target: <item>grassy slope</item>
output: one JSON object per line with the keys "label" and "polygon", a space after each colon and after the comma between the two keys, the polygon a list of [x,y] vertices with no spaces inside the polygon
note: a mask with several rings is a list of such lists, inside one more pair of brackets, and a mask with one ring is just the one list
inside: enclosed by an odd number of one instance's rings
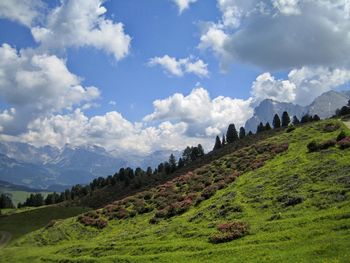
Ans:
{"label": "grassy slope", "polygon": [[30,233],[43,227],[47,225],[51,220],[56,219],[63,219],[75,216],[88,210],[87,208],[77,207],[70,207],[50,206],[45,207],[33,208],[25,208],[8,211],[6,213],[10,215],[0,216],[0,231],[6,231],[11,233],[14,241],[24,235]]}
{"label": "grassy slope", "polygon": [[[262,168],[245,174],[225,189],[218,191],[215,196],[203,202],[182,215],[163,221],[156,225],[150,225],[148,221],[154,213],[139,215],[131,219],[110,221],[109,226],[102,231],[89,227],[84,227],[73,218],[57,223],[54,227],[39,230],[26,236],[0,252],[0,258],[8,262],[44,261],[51,262],[61,261],[68,262],[80,261],[89,262],[144,262],[148,261],[163,262],[301,262],[350,262],[350,230],[350,149],[344,150],[333,148],[315,153],[307,153],[306,144],[312,139],[320,140],[334,139],[339,132],[327,133],[322,132],[324,121],[267,139],[274,142],[289,141],[289,150],[266,163]],[[250,235],[228,243],[212,244],[208,242],[208,237],[216,231],[215,227],[219,223],[231,221],[236,219],[248,222],[250,226]],[[299,205],[285,207],[279,198],[285,195],[292,197],[301,197],[304,201]],[[219,215],[223,205],[227,207],[238,207],[242,208],[228,211],[226,215]],[[222,166],[226,165],[224,156],[220,161]],[[343,129],[350,133],[342,124]]]}

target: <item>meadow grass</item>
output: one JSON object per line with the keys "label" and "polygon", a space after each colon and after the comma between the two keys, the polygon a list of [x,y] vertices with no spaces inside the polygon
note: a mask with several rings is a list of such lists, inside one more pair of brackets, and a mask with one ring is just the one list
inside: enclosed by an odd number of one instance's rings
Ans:
{"label": "meadow grass", "polygon": [[[350,131],[338,120],[328,120],[300,127],[289,133],[282,133],[265,141],[277,143],[289,142],[289,150],[270,160],[259,169],[245,173],[227,187],[219,191],[212,197],[191,208],[183,214],[161,221],[153,226],[148,222],[154,215],[154,211],[123,220],[111,220],[106,228],[102,230],[81,225],[75,217],[57,222],[51,226],[37,230],[19,238],[8,247],[0,251],[0,259],[6,262],[190,262],[350,262],[350,149],[342,150],[336,147],[316,152],[309,153],[306,146],[311,140],[322,141],[334,139],[342,129],[350,136]],[[216,230],[218,224],[239,220],[249,224],[249,234],[241,238],[227,243],[213,244],[209,242],[209,238]],[[228,158],[224,156],[218,160],[212,168],[227,167]],[[328,123],[338,124],[340,128],[333,132],[324,132],[324,126]],[[14,229],[21,221],[12,221],[3,226],[0,219],[0,228]]]}

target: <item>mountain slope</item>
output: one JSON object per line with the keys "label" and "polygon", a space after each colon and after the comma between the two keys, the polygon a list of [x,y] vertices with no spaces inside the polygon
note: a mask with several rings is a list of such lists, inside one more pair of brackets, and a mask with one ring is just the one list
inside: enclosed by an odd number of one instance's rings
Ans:
{"label": "mountain slope", "polygon": [[[249,170],[239,176],[236,181],[219,191],[212,197],[203,201],[182,214],[161,220],[153,225],[148,222],[155,216],[155,211],[143,213],[126,219],[113,219],[108,222],[108,226],[101,230],[91,227],[86,227],[73,218],[56,223],[51,227],[34,232],[14,242],[11,246],[0,251],[0,257],[7,262],[17,262],[41,260],[53,262],[71,262],[75,261],[96,262],[213,262],[348,262],[350,255],[348,248],[350,244],[350,161],[350,149],[341,150],[337,147],[312,153],[307,152],[306,143],[312,140],[323,141],[335,138],[342,128],[349,135],[350,131],[341,123],[334,120],[314,123],[300,127],[289,133],[281,133],[260,143],[264,144],[289,143],[288,150],[277,155],[274,159],[266,160],[265,165],[255,170]],[[233,222],[238,220],[249,225],[249,234],[239,239],[220,244],[209,243],[209,239],[216,231],[216,226],[221,223]],[[228,171],[232,168],[228,163],[233,153],[218,159],[207,165],[213,173],[222,174],[221,170]],[[331,132],[326,132],[324,126],[330,123],[341,128]],[[194,171],[192,177],[201,172],[199,169]],[[233,164],[241,163],[243,159],[238,159]]]}
{"label": "mountain slope", "polygon": [[330,117],[334,115],[336,110],[339,109],[344,106],[347,105],[349,98],[345,92],[343,93],[334,91],[330,91],[325,93],[324,93],[315,99],[312,104],[308,107],[309,109],[309,114],[312,115],[317,114],[321,118],[326,118]]}
{"label": "mountain slope", "polygon": [[254,110],[254,114],[251,118],[246,121],[245,126],[246,131],[251,131],[255,133],[258,125],[261,121],[264,125],[267,121],[272,125],[273,118],[276,113],[281,117],[284,110],[288,112],[290,116],[296,116],[300,119],[308,111],[307,107],[303,107],[295,104],[283,102],[279,102],[269,99],[264,99]]}

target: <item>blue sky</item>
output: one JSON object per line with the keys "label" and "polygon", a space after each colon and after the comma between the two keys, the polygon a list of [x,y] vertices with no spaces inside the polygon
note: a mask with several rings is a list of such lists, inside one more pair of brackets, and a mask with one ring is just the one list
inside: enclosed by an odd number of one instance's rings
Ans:
{"label": "blue sky", "polygon": [[[0,67],[0,106],[0,137],[4,140],[17,140],[39,145],[52,144],[60,147],[66,143],[77,144],[97,144],[118,152],[136,151],[142,154],[161,149],[175,149],[200,142],[210,148],[214,135],[224,132],[228,123],[234,122],[240,127],[252,115],[254,106],[265,98],[307,105],[317,96],[326,91],[347,86],[350,79],[348,53],[350,40],[346,33],[349,25],[349,1],[341,0],[336,3],[326,0],[321,2],[309,0],[298,1],[266,0],[262,1],[222,0],[123,0],[103,1],[99,0],[71,1],[10,0],[0,3],[0,57],[4,60]],[[142,141],[138,147],[134,146],[135,141]]]}

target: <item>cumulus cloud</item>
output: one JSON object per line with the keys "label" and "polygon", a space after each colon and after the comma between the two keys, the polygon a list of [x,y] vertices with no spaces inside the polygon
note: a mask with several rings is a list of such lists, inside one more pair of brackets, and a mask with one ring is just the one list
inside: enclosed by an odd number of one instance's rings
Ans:
{"label": "cumulus cloud", "polygon": [[116,60],[122,59],[129,53],[131,37],[124,32],[124,27],[122,23],[116,23],[102,16],[108,11],[102,4],[103,0],[69,0],[61,2],[62,4],[50,11],[46,18],[46,22],[42,25],[38,25],[30,29],[35,40],[41,44],[41,49],[48,50],[64,49],[68,47],[78,47],[91,46],[95,48],[100,49],[114,56]]}
{"label": "cumulus cloud", "polygon": [[[212,146],[215,136],[226,131],[228,123],[234,122],[238,126],[243,126],[245,121],[253,114],[253,110],[250,106],[253,99],[246,100],[234,99],[220,96],[211,100],[208,91],[202,88],[196,88],[189,95],[175,94],[163,100],[154,101],[154,112],[144,118],[143,122],[131,122],[124,118],[119,112],[113,111],[91,117],[86,116],[84,112],[78,108],[66,114],[50,114],[36,118],[30,122],[26,131],[12,138],[39,146],[50,144],[61,147],[68,143],[72,145],[99,145],[116,154],[147,154],[157,150],[183,150],[186,146],[200,143],[209,150]],[[11,112],[4,112],[0,117],[10,118]],[[0,138],[4,138],[3,134]]]}
{"label": "cumulus cloud", "polygon": [[180,15],[184,10],[185,10],[189,8],[190,4],[192,4],[198,1],[196,0],[173,0],[173,1],[178,7]]}
{"label": "cumulus cloud", "polygon": [[12,120],[11,124],[0,119],[0,124],[4,133],[17,133],[21,132],[25,129],[28,122],[39,116],[64,110],[70,110],[74,106],[84,102],[92,101],[99,97],[100,93],[96,87],[84,87],[80,85],[80,79],[69,71],[66,66],[65,61],[53,55],[39,55],[29,51],[23,51],[19,52],[7,44],[3,44],[0,48],[0,93],[3,100],[16,110],[11,112]]}
{"label": "cumulus cloud", "polygon": [[288,80],[277,80],[269,73],[266,73],[259,75],[253,83],[251,93],[256,99],[260,101],[266,99],[272,99],[277,101],[286,102],[294,102],[296,97],[296,85]]}
{"label": "cumulus cloud", "polygon": [[50,144],[61,147],[68,143],[74,146],[85,145],[98,145],[103,147],[117,155],[130,153],[143,155],[148,154],[156,150],[181,150],[188,145],[199,143],[207,142],[201,138],[192,138],[185,135],[187,124],[181,122],[177,123],[172,123],[167,120],[155,126],[147,126],[143,123],[133,123],[127,120],[119,113],[115,111],[108,112],[103,115],[99,115],[89,118],[80,109],[76,109],[75,111],[65,115],[57,114],[39,118],[31,122],[26,133],[22,134],[15,139],[39,146]]}
{"label": "cumulus cloud", "polygon": [[192,56],[186,58],[178,59],[174,58],[176,57],[171,57],[167,55],[162,56],[164,57],[155,57],[150,59],[148,63],[149,66],[154,66],[158,65],[162,67],[166,72],[172,75],[180,77],[186,73],[190,74],[191,73],[196,75],[200,77],[208,77],[209,73],[208,68],[206,68],[209,66],[200,59],[195,60]]}
{"label": "cumulus cloud", "polygon": [[41,16],[40,14],[40,10],[44,9],[44,4],[41,0],[5,0],[0,2],[0,18],[3,18],[18,22],[24,25],[30,27],[34,21],[38,19],[37,18]]}
{"label": "cumulus cloud", "polygon": [[[219,21],[215,21],[205,28],[200,39],[199,47],[213,50],[218,55],[232,63],[240,62],[254,65],[271,70],[297,68],[305,66],[340,66],[349,65],[350,37],[348,33],[350,27],[349,12],[349,0],[340,0],[336,1],[324,0],[320,1],[308,0],[301,1],[295,0],[249,0],[245,1],[239,0],[218,0],[218,6],[222,13],[222,17]],[[220,36],[221,41],[215,41],[215,37],[209,38],[214,33]]]}
{"label": "cumulus cloud", "polygon": [[343,68],[344,69],[321,67],[301,67],[303,68],[291,70],[288,75],[288,79],[275,79],[270,73],[266,73],[259,75],[252,85],[251,94],[257,102],[267,98],[279,101],[296,103],[305,106],[310,104],[315,98],[323,93],[345,84],[350,81],[350,70]]}
{"label": "cumulus cloud", "polygon": [[244,100],[220,96],[213,99],[210,98],[208,91],[203,88],[195,88],[189,95],[185,96],[183,94],[177,93],[163,100],[157,100],[153,103],[154,107],[154,112],[148,115],[144,119],[144,121],[169,120],[176,122],[182,122],[187,124],[186,134],[194,137],[199,136],[214,136],[224,131],[227,127],[228,123],[234,122],[238,126],[243,126],[245,121],[253,114],[253,110],[251,106],[252,99]]}

